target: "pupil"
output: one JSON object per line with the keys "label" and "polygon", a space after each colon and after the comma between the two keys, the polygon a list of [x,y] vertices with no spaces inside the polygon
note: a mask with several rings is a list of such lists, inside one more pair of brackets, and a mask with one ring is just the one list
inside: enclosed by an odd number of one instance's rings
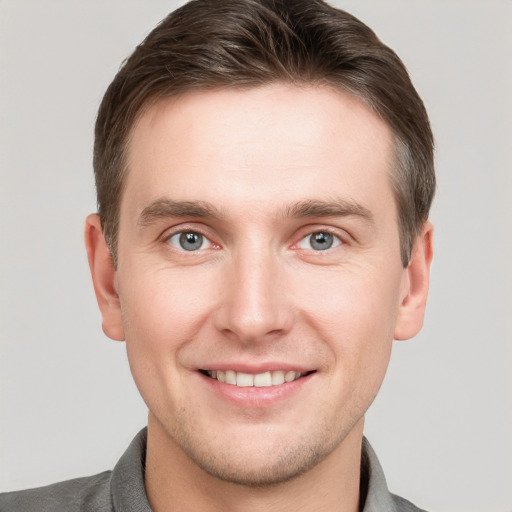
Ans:
{"label": "pupil", "polygon": [[330,233],[320,232],[312,235],[311,241],[311,245],[313,249],[318,250],[327,250],[332,246],[333,242],[333,237]]}
{"label": "pupil", "polygon": [[197,233],[192,232],[189,232],[181,234],[179,241],[182,248],[188,251],[192,251],[200,248],[202,244],[202,239],[203,239],[202,235]]}

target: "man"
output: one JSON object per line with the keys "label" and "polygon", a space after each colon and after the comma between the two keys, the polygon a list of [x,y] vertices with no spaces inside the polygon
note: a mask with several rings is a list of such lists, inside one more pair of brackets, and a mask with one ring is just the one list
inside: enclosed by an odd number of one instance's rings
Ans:
{"label": "man", "polygon": [[103,318],[103,331],[112,339],[125,341],[133,377],[149,409],[148,427],[138,435],[112,472],[0,497],[1,510],[163,511],[170,510],[337,510],[342,511],[419,510],[410,503],[389,493],[376,457],[363,435],[364,415],[379,389],[388,363],[393,339],[411,339],[421,328],[427,295],[432,248],[432,228],[427,218],[435,187],[432,137],[426,112],[400,60],[359,20],[320,1],[208,0],[190,2],[167,17],[132,54],[108,89],[98,113],[94,159],[99,213],[87,218],[85,236],[94,287]]}

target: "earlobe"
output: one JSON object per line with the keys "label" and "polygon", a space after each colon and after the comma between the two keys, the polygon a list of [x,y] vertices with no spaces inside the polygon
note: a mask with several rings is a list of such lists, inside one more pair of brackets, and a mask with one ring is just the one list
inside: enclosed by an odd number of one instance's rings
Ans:
{"label": "earlobe", "polygon": [[422,328],[428,293],[429,285],[430,267],[433,255],[433,227],[430,222],[426,222],[415,241],[412,249],[411,258],[404,277],[404,290],[399,307],[394,336],[396,340],[405,340],[414,337]]}
{"label": "earlobe", "polygon": [[92,279],[97,300],[102,316],[102,325],[104,333],[110,338],[117,341],[124,341],[124,330],[122,324],[122,318],[119,298],[117,293],[116,284],[116,273],[111,255],[104,238],[99,217],[97,214],[92,214],[87,217],[85,225],[85,242]]}

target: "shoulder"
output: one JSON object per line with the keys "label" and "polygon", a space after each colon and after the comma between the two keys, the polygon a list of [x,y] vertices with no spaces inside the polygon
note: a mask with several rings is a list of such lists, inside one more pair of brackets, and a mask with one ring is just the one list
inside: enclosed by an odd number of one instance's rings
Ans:
{"label": "shoulder", "polygon": [[392,494],[392,496],[397,512],[426,512],[426,511],[417,507],[409,501],[399,496]]}
{"label": "shoulder", "polygon": [[65,481],[43,487],[0,494],[0,512],[93,512],[112,512],[112,503],[110,489],[110,481],[111,471],[107,471],[97,475]]}

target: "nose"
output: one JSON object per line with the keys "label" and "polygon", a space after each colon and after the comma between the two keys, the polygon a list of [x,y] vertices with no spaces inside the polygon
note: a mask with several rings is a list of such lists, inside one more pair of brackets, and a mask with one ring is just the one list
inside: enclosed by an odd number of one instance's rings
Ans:
{"label": "nose", "polygon": [[286,272],[278,258],[270,249],[252,246],[238,251],[233,256],[226,270],[225,277],[220,294],[219,306],[214,314],[216,328],[225,334],[235,338],[242,343],[252,343],[275,339],[289,332],[293,323],[293,309],[290,298],[290,290],[286,283]]}

